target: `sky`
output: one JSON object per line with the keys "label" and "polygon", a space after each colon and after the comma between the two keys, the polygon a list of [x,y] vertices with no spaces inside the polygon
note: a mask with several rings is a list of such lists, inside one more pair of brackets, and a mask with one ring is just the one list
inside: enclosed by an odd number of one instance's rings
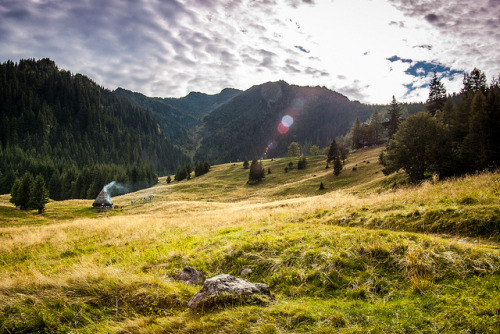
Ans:
{"label": "sky", "polygon": [[83,74],[111,91],[120,87],[152,96],[163,97],[182,97],[192,91],[215,94],[226,88],[246,89],[265,82],[283,80],[291,84],[310,86],[323,86],[341,93],[351,99],[366,103],[389,104],[394,96],[400,102],[424,102],[428,96],[428,85],[435,70],[449,93],[460,91],[464,73],[469,73],[476,67],[485,73],[489,80],[500,75],[500,0],[237,0],[233,1],[209,0],[0,0],[0,62],[30,58],[51,58],[61,69]]}

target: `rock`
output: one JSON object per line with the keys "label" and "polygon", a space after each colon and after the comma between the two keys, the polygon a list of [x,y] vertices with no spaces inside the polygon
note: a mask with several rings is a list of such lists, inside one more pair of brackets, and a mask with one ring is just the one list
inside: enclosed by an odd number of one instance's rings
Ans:
{"label": "rock", "polygon": [[221,305],[240,303],[248,303],[257,302],[262,303],[276,300],[270,292],[268,284],[258,283],[251,283],[244,279],[238,278],[227,274],[223,274],[205,280],[203,288],[195,294],[189,302],[187,306],[192,309],[202,307],[211,307]]}
{"label": "rock", "polygon": [[187,266],[173,278],[176,280],[181,281],[187,284],[194,285],[202,284],[205,280],[204,273],[190,266]]}
{"label": "rock", "polygon": [[240,273],[241,276],[246,276],[252,274],[253,270],[252,272],[252,269],[248,268],[243,269]]}

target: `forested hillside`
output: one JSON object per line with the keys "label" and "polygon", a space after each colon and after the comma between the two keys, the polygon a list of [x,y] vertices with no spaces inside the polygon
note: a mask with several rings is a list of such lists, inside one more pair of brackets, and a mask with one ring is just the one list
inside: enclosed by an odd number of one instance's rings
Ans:
{"label": "forested hillside", "polygon": [[104,184],[112,180],[118,180],[128,183],[132,189],[153,184],[157,179],[156,174],[174,170],[179,163],[184,163],[188,159],[165,137],[153,115],[98,85],[85,76],[58,69],[54,62],[48,59],[36,60],[22,60],[18,63],[8,61],[0,65],[0,187],[1,193],[8,193],[15,179],[27,171],[35,175],[42,174],[51,191],[51,197],[56,199],[95,197]]}
{"label": "forested hillside", "polygon": [[[283,81],[255,86],[238,95],[206,116],[201,131],[202,140],[195,156],[195,160],[208,160],[215,163],[262,157],[268,147],[268,157],[277,157],[286,154],[288,145],[293,141],[298,141],[301,145],[309,143],[326,147],[334,137],[345,134],[357,116],[363,119],[368,118],[372,110],[371,106],[351,101],[345,96],[322,87],[301,87],[287,84]],[[285,119],[287,124],[282,123],[283,116],[290,116]]]}
{"label": "forested hillside", "polygon": [[130,91],[120,88],[113,92],[130,100],[137,106],[151,111],[158,120],[161,129],[166,136],[178,147],[188,154],[192,156],[197,146],[197,133],[196,129],[201,125],[201,121],[203,117],[211,112],[215,108],[229,100],[241,91],[233,89],[224,89],[219,94],[211,95],[195,92],[193,92],[182,98],[170,98],[148,97],[140,93]]}

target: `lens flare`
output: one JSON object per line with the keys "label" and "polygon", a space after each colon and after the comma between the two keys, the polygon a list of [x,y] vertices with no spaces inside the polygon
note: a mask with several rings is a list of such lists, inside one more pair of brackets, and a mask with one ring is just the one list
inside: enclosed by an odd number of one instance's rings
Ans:
{"label": "lens flare", "polygon": [[278,126],[278,129],[277,129],[280,134],[285,134],[289,131],[289,127],[286,126],[282,123],[281,122]]}
{"label": "lens flare", "polygon": [[292,126],[294,122],[293,117],[289,115],[284,115],[286,116],[283,116],[281,123],[288,128]]}

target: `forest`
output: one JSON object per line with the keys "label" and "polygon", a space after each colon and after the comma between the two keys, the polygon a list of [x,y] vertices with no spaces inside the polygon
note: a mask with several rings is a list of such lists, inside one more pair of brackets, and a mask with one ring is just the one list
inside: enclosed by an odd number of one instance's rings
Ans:
{"label": "forest", "polygon": [[186,162],[187,158],[162,132],[157,121],[149,112],[134,105],[129,101],[100,86],[85,76],[58,69],[54,62],[48,59],[28,59],[15,63],[9,60],[0,65],[0,193],[9,193],[15,180],[26,172],[43,177],[49,189],[50,197],[57,200],[71,198],[94,198],[105,184],[113,180],[124,182],[132,191],[157,183],[157,173],[163,174],[174,171],[178,164]]}

